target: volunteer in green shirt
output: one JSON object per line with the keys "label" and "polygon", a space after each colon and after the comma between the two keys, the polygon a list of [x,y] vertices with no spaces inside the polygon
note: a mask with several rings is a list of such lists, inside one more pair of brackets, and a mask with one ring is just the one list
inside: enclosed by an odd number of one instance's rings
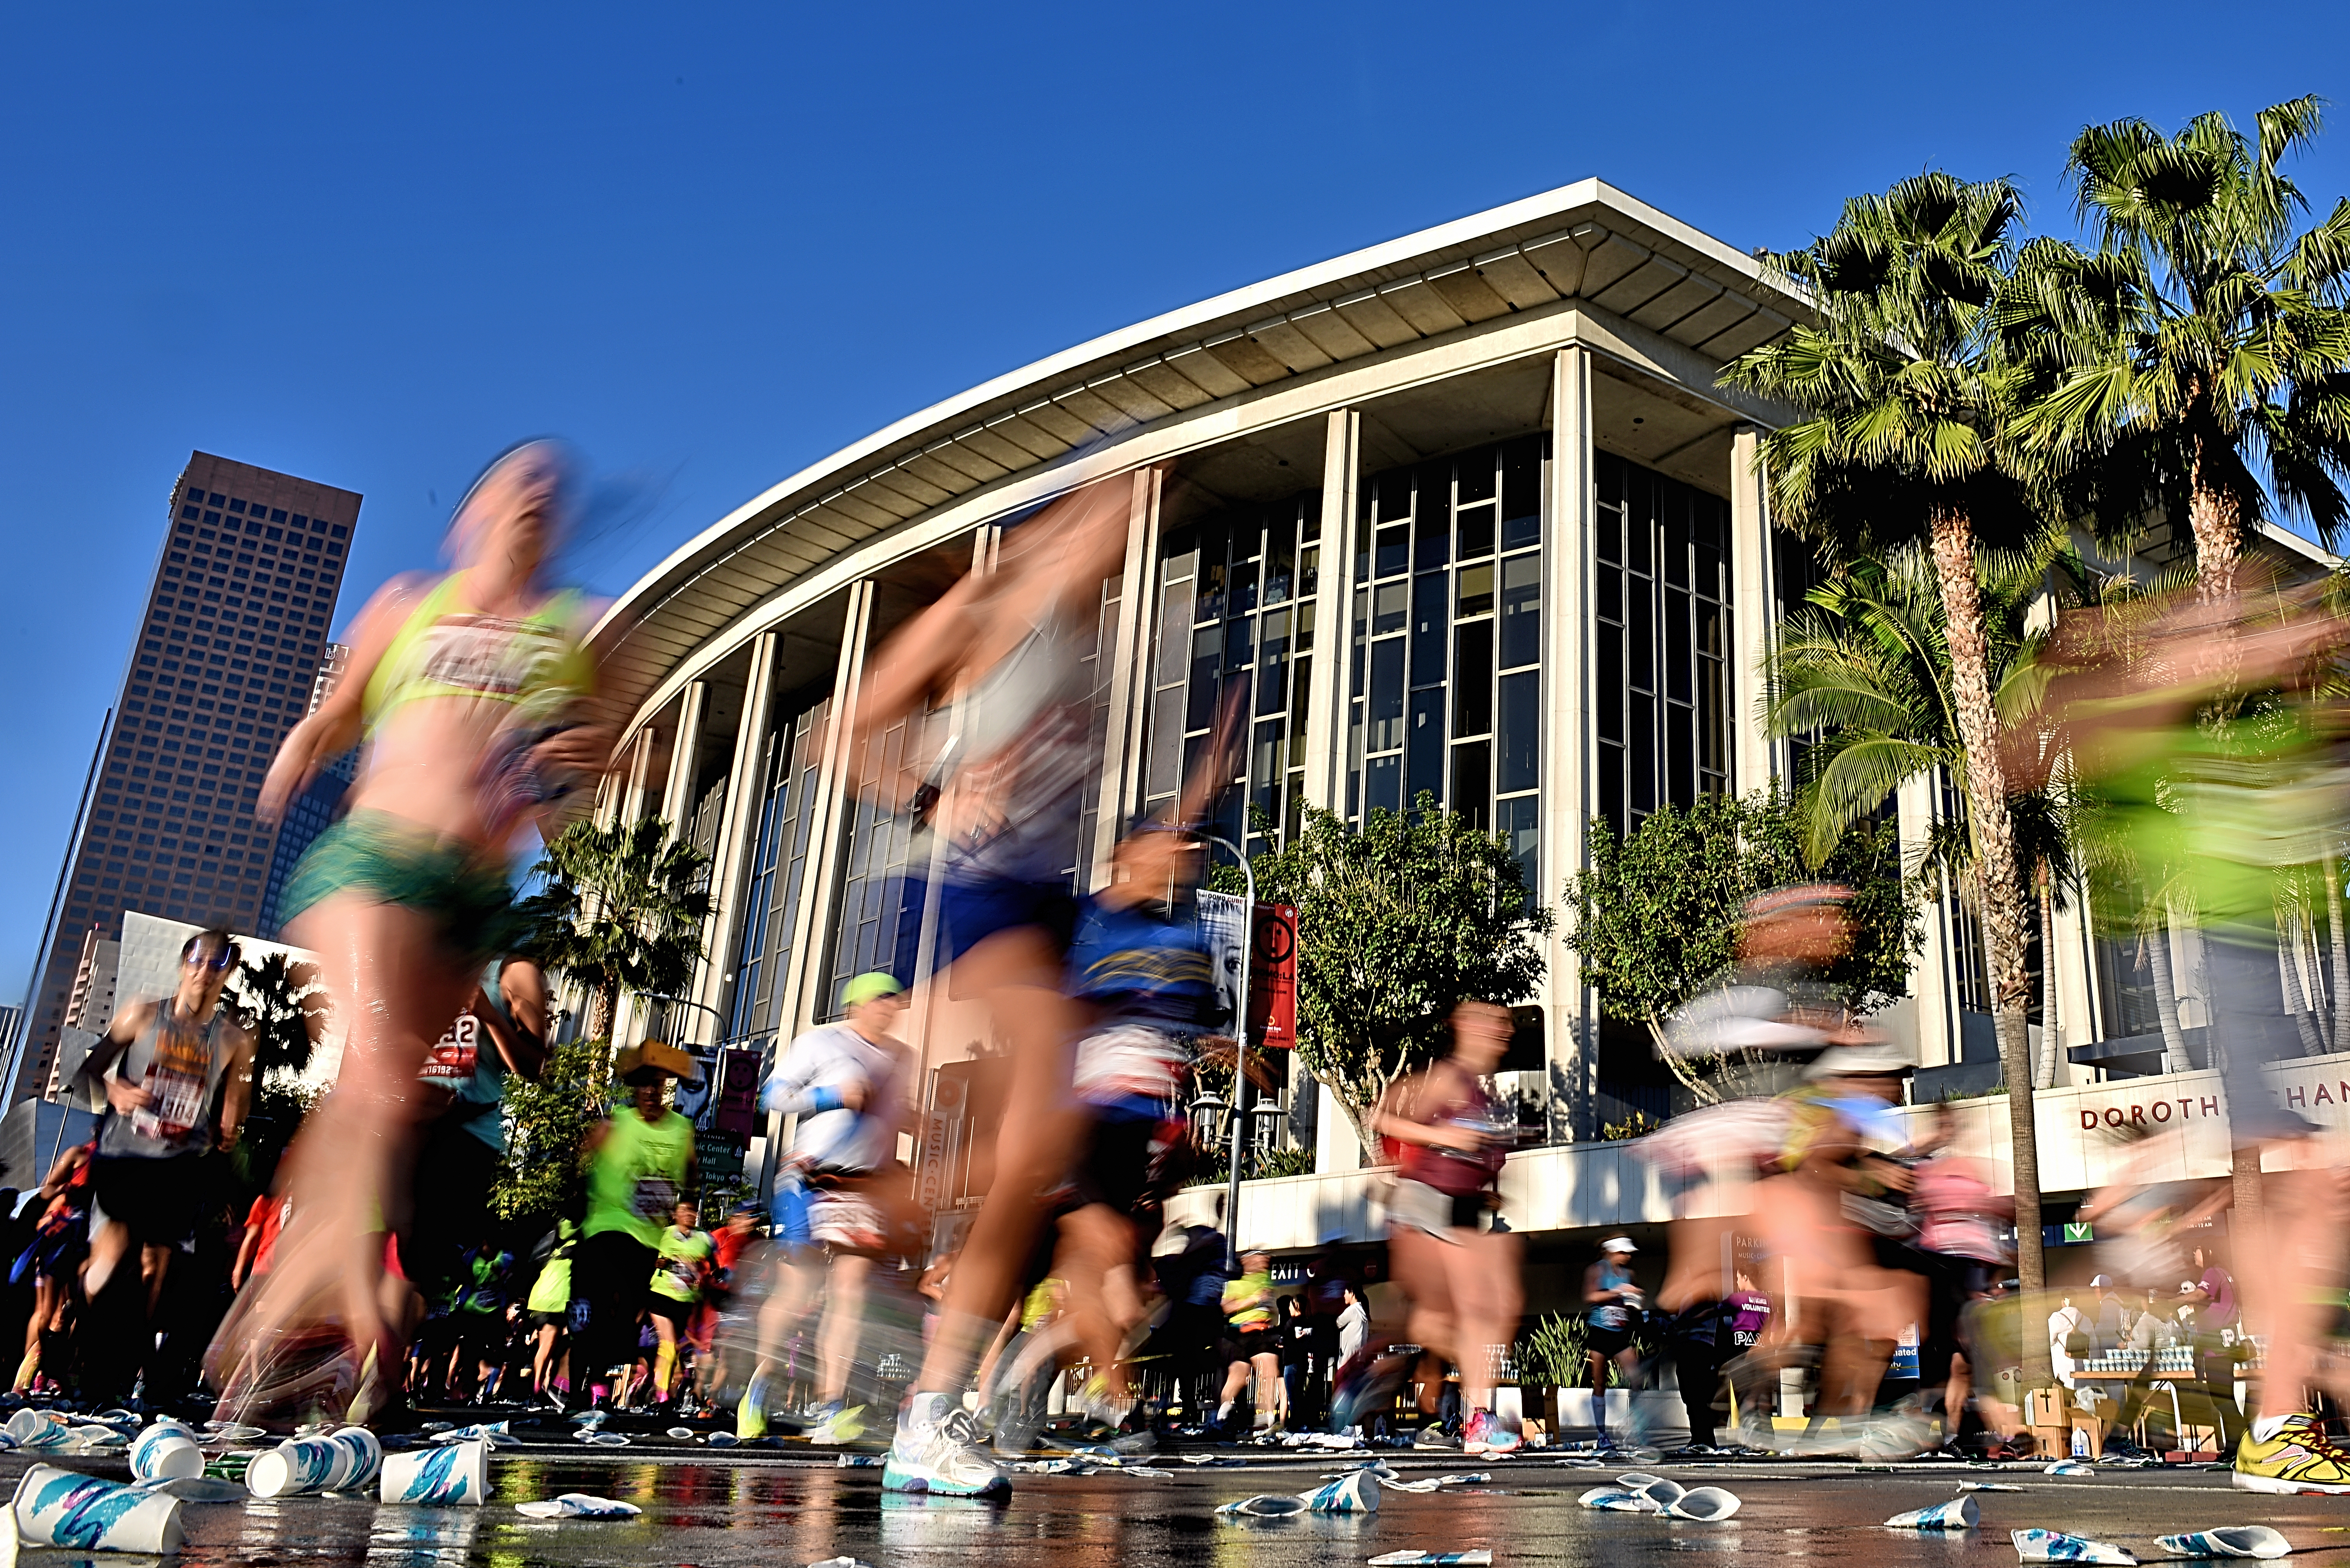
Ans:
{"label": "volunteer in green shirt", "polygon": [[588,1303],[587,1322],[575,1332],[574,1372],[590,1383],[599,1402],[609,1395],[605,1374],[634,1359],[635,1335],[664,1221],[672,1214],[695,1163],[691,1123],[665,1106],[666,1083],[671,1078],[700,1079],[700,1066],[686,1052],[662,1042],[650,1041],[621,1052],[614,1066],[632,1097],[590,1132],[584,1146],[589,1165],[583,1238],[575,1257],[576,1295]]}
{"label": "volunteer in green shirt", "polygon": [[1247,1388],[1252,1369],[1257,1376],[1256,1426],[1267,1429],[1274,1424],[1279,1377],[1279,1366],[1274,1332],[1274,1301],[1269,1255],[1253,1251],[1243,1260],[1243,1274],[1225,1284],[1222,1300],[1231,1344],[1229,1369],[1217,1416],[1218,1425],[1230,1426],[1237,1397]]}
{"label": "volunteer in green shirt", "polygon": [[692,1199],[681,1199],[673,1206],[673,1223],[662,1231],[656,1245],[657,1264],[651,1274],[647,1306],[659,1339],[654,1373],[657,1399],[668,1403],[679,1357],[678,1345],[701,1299],[715,1251],[714,1239],[699,1228],[699,1207]]}
{"label": "volunteer in green shirt", "polygon": [[551,1371],[555,1404],[559,1410],[569,1389],[568,1355],[564,1356],[560,1370],[556,1369],[556,1347],[558,1339],[570,1326],[573,1258],[578,1243],[578,1229],[569,1219],[560,1220],[550,1248],[525,1303],[536,1344],[533,1369],[533,1390],[538,1397],[549,1397]]}

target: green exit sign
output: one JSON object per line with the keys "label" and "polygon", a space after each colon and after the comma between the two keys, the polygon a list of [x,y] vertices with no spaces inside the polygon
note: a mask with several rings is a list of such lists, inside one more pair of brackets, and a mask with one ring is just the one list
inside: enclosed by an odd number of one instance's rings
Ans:
{"label": "green exit sign", "polygon": [[2094,1228],[2092,1222],[2078,1221],[2043,1227],[2043,1244],[2054,1246],[2071,1246],[2089,1244],[2095,1241]]}

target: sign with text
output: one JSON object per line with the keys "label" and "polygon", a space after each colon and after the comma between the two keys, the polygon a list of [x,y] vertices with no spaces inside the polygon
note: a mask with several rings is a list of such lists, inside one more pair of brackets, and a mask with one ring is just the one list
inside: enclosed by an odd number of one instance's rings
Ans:
{"label": "sign with text", "polygon": [[[1287,1050],[1296,1043],[1297,910],[1292,907],[1260,902],[1255,905],[1250,942],[1249,1027],[1252,1044]],[[1241,898],[1204,890],[1198,895],[1200,913],[1222,1017],[1230,1021],[1237,1008],[1242,957]]]}

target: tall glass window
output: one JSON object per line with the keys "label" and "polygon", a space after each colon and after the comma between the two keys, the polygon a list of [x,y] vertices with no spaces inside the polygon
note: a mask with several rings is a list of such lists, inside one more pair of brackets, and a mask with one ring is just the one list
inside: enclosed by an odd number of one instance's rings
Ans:
{"label": "tall glass window", "polygon": [[[762,779],[766,794],[760,809],[750,886],[743,906],[743,927],[727,1035],[733,1040],[753,1037],[779,1028],[780,979],[790,965],[793,929],[806,864],[811,819],[807,810],[820,767],[820,752],[829,712],[829,699],[801,708],[795,716],[781,722],[770,740]],[[789,714],[795,705],[787,699],[779,711]]]}
{"label": "tall glass window", "polygon": [[1508,834],[1533,888],[1538,846],[1541,738],[1543,481],[1548,438],[1539,434],[1376,475],[1364,485],[1357,538],[1348,692],[1347,815],[1358,822],[1369,809],[1400,810],[1426,793],[1486,828]]}
{"label": "tall glass window", "polygon": [[1685,806],[1729,787],[1727,702],[1730,597],[1727,502],[1608,453],[1598,453],[1596,464],[1597,495],[1594,625],[1599,808],[1619,835],[1630,833],[1663,802]]}
{"label": "tall glass window", "polygon": [[1315,602],[1321,564],[1319,492],[1168,531],[1160,550],[1158,628],[1152,651],[1143,794],[1148,809],[1171,805],[1226,700],[1238,701],[1245,733],[1235,788],[1220,794],[1212,830],[1255,853],[1270,846],[1263,836],[1243,839],[1250,805],[1263,810],[1277,839],[1296,826],[1304,777],[1305,713],[1315,648]]}

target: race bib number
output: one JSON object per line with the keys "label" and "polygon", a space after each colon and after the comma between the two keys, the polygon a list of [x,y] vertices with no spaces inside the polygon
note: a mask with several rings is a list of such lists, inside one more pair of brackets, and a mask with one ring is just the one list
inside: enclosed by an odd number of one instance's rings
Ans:
{"label": "race bib number", "polygon": [[205,1116],[211,1052],[206,1037],[195,1032],[167,1028],[160,1030],[143,1085],[152,1097],[151,1105],[133,1114],[133,1130],[143,1137],[167,1142],[182,1138],[202,1123]]}
{"label": "race bib number", "polygon": [[419,1075],[421,1079],[453,1085],[473,1078],[479,1057],[480,1021],[469,1009],[459,1015],[447,1033],[432,1048]]}
{"label": "race bib number", "polygon": [[664,1261],[663,1266],[672,1284],[681,1293],[690,1294],[698,1289],[701,1279],[701,1270],[697,1261],[688,1257],[672,1257]]}
{"label": "race bib number", "polygon": [[666,1177],[646,1176],[638,1178],[634,1191],[635,1212],[646,1219],[664,1220],[670,1217],[678,1200],[678,1185]]}

